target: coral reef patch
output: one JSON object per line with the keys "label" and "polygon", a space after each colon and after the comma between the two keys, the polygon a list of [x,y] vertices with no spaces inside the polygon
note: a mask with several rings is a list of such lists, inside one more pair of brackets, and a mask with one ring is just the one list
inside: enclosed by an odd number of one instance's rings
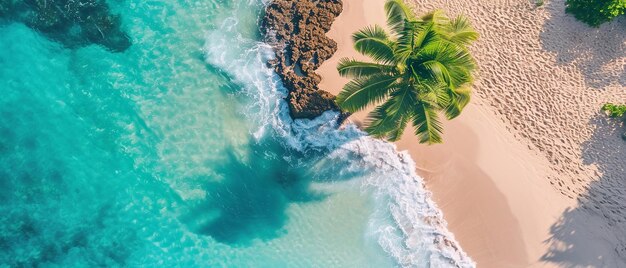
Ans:
{"label": "coral reef patch", "polygon": [[121,28],[120,16],[111,13],[108,5],[105,0],[5,0],[0,0],[0,21],[7,22],[20,22],[69,48],[75,48],[93,44],[99,44],[114,52],[122,52],[132,45],[130,38]]}

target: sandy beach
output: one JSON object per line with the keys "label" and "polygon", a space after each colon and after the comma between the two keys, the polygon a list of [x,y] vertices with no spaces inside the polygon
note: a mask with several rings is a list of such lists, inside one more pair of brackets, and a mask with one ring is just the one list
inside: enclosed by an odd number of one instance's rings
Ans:
{"label": "sandy beach", "polygon": [[[586,26],[564,12],[564,0],[548,1],[540,8],[527,1],[507,1],[433,0],[407,3],[419,14],[435,9],[443,9],[451,16],[463,14],[469,17],[482,38],[471,47],[479,68],[472,101],[461,116],[444,124],[444,144],[430,146],[419,145],[411,130],[406,132],[397,144],[399,150],[408,150],[418,166],[418,173],[426,179],[428,187],[460,245],[480,267],[626,267],[626,143],[619,136],[626,130],[617,121],[606,119],[599,109],[606,102],[620,103],[626,101],[626,19],[618,20],[596,29]],[[344,0],[344,12],[336,19],[328,36],[338,42],[338,51],[316,71],[323,77],[320,87],[336,95],[348,80],[339,76],[336,69],[339,59],[345,57],[367,60],[352,49],[351,34],[364,26],[374,24],[385,25],[384,0]],[[351,116],[350,121],[360,125],[367,114],[364,110]]]}

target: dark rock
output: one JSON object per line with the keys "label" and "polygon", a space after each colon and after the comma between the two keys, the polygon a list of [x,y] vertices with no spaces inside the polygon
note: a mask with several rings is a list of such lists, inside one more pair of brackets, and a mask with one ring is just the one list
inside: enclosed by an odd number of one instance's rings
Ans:
{"label": "dark rock", "polygon": [[69,48],[74,48],[92,44],[99,44],[112,51],[121,52],[131,46],[131,41],[128,35],[121,30],[121,22],[119,16],[111,14],[106,0],[25,0],[21,1],[7,0],[0,0],[0,19],[7,21],[14,21],[21,22]]}
{"label": "dark rock", "polygon": [[262,29],[268,43],[274,47],[277,58],[269,62],[281,78],[289,92],[288,99],[291,117],[295,119],[302,118],[312,119],[329,110],[341,111],[334,101],[335,96],[318,88],[321,78],[315,71],[324,62],[331,57],[337,50],[337,43],[325,35],[331,28],[333,20],[342,12],[342,0],[275,0],[266,7],[266,13],[263,20]]}

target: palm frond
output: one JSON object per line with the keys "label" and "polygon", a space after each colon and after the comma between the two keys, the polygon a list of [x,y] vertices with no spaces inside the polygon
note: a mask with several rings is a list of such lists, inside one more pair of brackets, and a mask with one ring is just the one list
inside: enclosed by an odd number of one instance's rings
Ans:
{"label": "palm frond", "polygon": [[421,22],[417,22],[413,21],[405,24],[405,26],[401,32],[399,37],[397,43],[395,51],[395,61],[397,62],[404,63],[415,51],[415,42],[416,36],[419,32],[424,30],[425,25]]}
{"label": "palm frond", "polygon": [[430,60],[422,63],[422,65],[425,69],[429,71],[431,77],[435,79],[439,82],[442,82],[446,84],[450,84],[450,73],[448,69],[444,64],[440,62],[435,59],[436,60]]}
{"label": "palm frond", "polygon": [[438,42],[441,38],[441,37],[437,30],[435,23],[431,22],[424,22],[419,24],[422,25],[416,33],[413,43],[413,48],[416,49],[420,48],[427,44]]}
{"label": "palm frond", "polygon": [[450,94],[451,91],[447,85],[448,84],[426,80],[428,83],[423,83],[419,85],[418,94],[419,101],[425,102],[429,105],[438,109],[444,109],[448,107],[452,101],[452,98]]}
{"label": "palm frond", "polygon": [[347,58],[342,58],[339,63],[337,69],[340,75],[344,77],[349,77],[356,78],[378,74],[388,74],[393,72],[393,66],[375,63],[362,62]]}
{"label": "palm frond", "polygon": [[391,95],[388,101],[390,104],[387,110],[389,114],[397,114],[402,115],[411,113],[411,107],[415,105],[418,101],[416,91],[412,88],[408,86],[403,86],[398,90],[394,91]]}
{"label": "palm frond", "polygon": [[450,21],[443,10],[435,10],[426,14],[421,18],[423,21],[432,22],[438,27],[444,27],[450,24]]}
{"label": "palm frond", "polygon": [[466,106],[469,102],[471,97],[471,86],[468,84],[460,88],[453,90],[451,89],[447,92],[450,97],[450,103],[445,110],[445,114],[447,119],[451,119],[455,118],[460,115],[462,111]]}
{"label": "palm frond", "polygon": [[385,10],[387,18],[387,24],[390,29],[396,34],[398,34],[404,30],[406,20],[407,21],[414,20],[414,16],[410,9],[406,6],[402,0],[388,0],[385,4]]}
{"label": "palm frond", "polygon": [[336,99],[337,104],[343,109],[349,112],[356,112],[365,108],[369,105],[380,102],[387,96],[397,78],[396,77],[384,74],[380,74],[378,75],[374,75],[367,77],[357,78],[346,84]]}
{"label": "palm frond", "polygon": [[444,84],[440,83],[433,87],[435,93],[437,97],[437,107],[440,109],[445,109],[451,105],[454,100],[452,97],[449,93],[449,87]]}
{"label": "palm frond", "polygon": [[386,138],[390,140],[395,140],[401,136],[412,112],[413,107],[417,101],[415,91],[407,87],[400,87],[400,89],[390,94],[391,96],[386,102],[371,113],[368,118],[366,131],[372,135]]}
{"label": "palm frond", "polygon": [[471,72],[473,71],[473,70],[461,65],[454,65],[449,68],[451,76],[450,74],[451,81],[450,85],[454,88],[462,87],[467,84],[471,84],[473,81],[473,77]]}
{"label": "palm frond", "polygon": [[466,46],[477,40],[479,37],[479,35],[471,25],[467,17],[463,16],[458,16],[449,23],[445,30],[447,31],[446,37],[450,42]]}
{"label": "palm frond", "polygon": [[435,109],[427,104],[420,101],[415,107],[413,118],[413,125],[415,129],[415,133],[418,137],[420,143],[426,143],[430,144],[442,142],[442,125],[439,120],[438,115]]}
{"label": "palm frond", "polygon": [[471,73],[476,67],[475,62],[469,53],[469,52],[464,46],[448,42],[435,42],[426,45],[420,52],[419,57],[421,61],[420,67],[422,72],[427,72],[440,81],[446,83],[455,89],[466,83],[471,82]]}
{"label": "palm frond", "polygon": [[366,119],[366,126],[365,130],[368,134],[373,136],[377,138],[387,138],[388,134],[392,132],[398,128],[398,119],[395,115],[387,113],[387,110],[390,104],[389,102],[385,102],[385,103],[371,111],[368,115]]}
{"label": "palm frond", "polygon": [[395,127],[385,134],[385,138],[390,141],[396,141],[400,139],[413,113],[412,109],[418,101],[417,98],[416,91],[408,85],[405,85],[404,90],[400,89],[392,93],[390,99],[386,102],[390,104],[386,112],[393,117]]}
{"label": "palm frond", "polygon": [[390,141],[396,141],[400,139],[405,130],[407,125],[410,120],[410,115],[402,115],[401,117],[396,120],[396,128],[391,131],[387,133],[385,138]]}
{"label": "palm frond", "polygon": [[376,25],[372,27],[367,27],[357,32],[353,36],[354,46],[355,50],[362,54],[370,57],[378,62],[386,63],[390,63],[394,61],[394,55],[392,45],[392,41],[390,41],[386,32],[380,26]]}

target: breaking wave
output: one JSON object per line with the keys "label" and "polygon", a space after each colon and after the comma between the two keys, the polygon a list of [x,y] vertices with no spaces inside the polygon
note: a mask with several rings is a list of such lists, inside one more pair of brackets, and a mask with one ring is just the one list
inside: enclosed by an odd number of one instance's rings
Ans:
{"label": "breaking wave", "polygon": [[369,219],[367,237],[373,238],[386,253],[394,258],[398,265],[408,267],[475,267],[475,264],[458,245],[453,236],[447,229],[441,212],[431,198],[431,193],[425,189],[423,179],[416,174],[415,163],[407,152],[398,152],[394,144],[369,137],[353,124],[337,125],[338,114],[330,111],[313,120],[293,120],[289,117],[287,104],[284,100],[287,93],[278,76],[265,63],[274,56],[270,45],[237,34],[238,19],[234,16],[224,20],[221,27],[207,33],[205,48],[205,56],[208,63],[228,73],[230,77],[243,86],[242,93],[252,100],[244,114],[257,125],[251,134],[258,139],[270,135],[286,147],[303,152],[324,153],[326,161],[342,164],[338,172],[344,173],[368,171],[360,178],[361,191],[374,201],[375,210]]}

